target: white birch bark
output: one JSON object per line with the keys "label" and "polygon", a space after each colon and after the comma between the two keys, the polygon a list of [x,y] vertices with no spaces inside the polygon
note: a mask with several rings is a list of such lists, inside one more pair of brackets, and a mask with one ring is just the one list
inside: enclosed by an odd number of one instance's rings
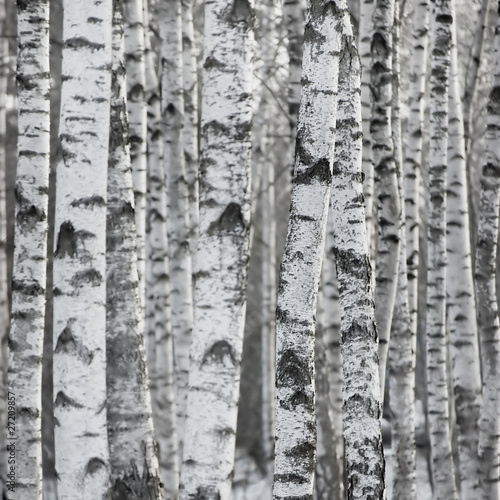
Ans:
{"label": "white birch bark", "polygon": [[341,21],[347,8],[344,2],[334,2],[325,6],[321,0],[310,0],[308,7],[303,51],[302,90],[298,121],[295,160],[288,230],[281,267],[278,291],[276,317],[277,324],[276,359],[276,453],[273,495],[274,500],[297,498],[312,499],[316,448],[314,344],[315,340],[314,319],[325,239],[332,170],[335,130],[338,59],[341,42]]}
{"label": "white birch bark", "polygon": [[63,49],[60,128],[59,134],[62,154],[57,171],[54,271],[54,402],[56,469],[58,477],[58,500],[93,500],[110,498],[110,487],[108,444],[106,430],[106,349],[105,344],[106,322],[105,252],[106,248],[106,197],[111,78],[111,43],[112,1],[97,0],[83,4],[69,0],[64,2]]}
{"label": "white birch bark", "polygon": [[197,259],[198,268],[195,292],[195,325],[190,354],[189,389],[180,498],[184,500],[195,498],[229,500],[233,467],[240,371],[246,300],[247,267],[249,258],[251,135],[252,111],[252,80],[253,38],[251,28],[253,17],[253,1],[238,0],[228,3],[222,0],[214,0],[205,2],[204,64],[201,127],[200,184],[200,220]]}
{"label": "white birch bark", "polygon": [[424,114],[429,32],[429,0],[416,0],[413,15],[410,80],[409,89],[409,112],[406,133],[406,144],[404,162],[405,224],[406,230],[406,248],[408,287],[408,301],[410,317],[410,327],[412,334],[416,336],[417,330],[418,293],[420,252],[419,247],[420,225],[420,192],[423,138],[423,126]]}
{"label": "white birch bark", "polygon": [[360,0],[359,35],[359,49],[362,67],[361,84],[361,97],[363,132],[363,155],[362,162],[364,178],[363,185],[363,189],[365,201],[365,212],[367,227],[367,237],[371,247],[372,241],[372,236],[375,230],[373,217],[374,215],[373,201],[374,193],[374,168],[372,154],[372,145],[370,132],[371,110],[371,103],[372,99],[370,79],[370,71],[372,58],[371,47],[371,42],[373,27],[373,23],[372,18],[375,7],[375,0]]}
{"label": "white birch bark", "polygon": [[144,322],[141,317],[137,263],[136,237],[132,173],[128,140],[128,130],[126,98],[124,28],[123,23],[123,3],[115,0],[113,18],[113,41],[112,84],[108,179],[106,253],[106,300],[107,426],[110,456],[112,491],[111,498],[118,500],[135,498],[163,499],[154,437],[151,402],[146,364],[144,337]]}
{"label": "white birch bark", "polygon": [[[168,249],[166,229],[166,212],[167,208],[163,159],[163,148],[161,102],[159,83],[154,66],[154,55],[150,42],[151,30],[145,30],[146,98],[148,105],[148,131],[147,140],[148,178],[146,240],[146,331],[149,375],[151,382],[151,386],[155,434],[158,445],[160,471],[166,500],[176,499],[178,495],[179,471],[179,464],[174,395],[173,368],[173,348],[170,297]],[[144,9],[145,24],[149,25],[149,12],[145,4]]]}
{"label": "white birch bark", "polygon": [[428,420],[430,434],[434,495],[436,499],[456,499],[457,495],[455,483],[451,444],[448,396],[446,315],[445,305],[446,297],[446,180],[448,133],[448,94],[450,59],[450,53],[452,41],[451,26],[453,20],[450,8],[450,0],[432,0],[431,27],[430,127],[429,178],[428,204],[429,208],[428,223],[427,316],[426,324],[427,334],[426,348],[427,360]]}
{"label": "white birch bark", "polygon": [[17,3],[18,41],[17,75],[18,95],[18,157],[15,192],[16,196],[15,246],[13,267],[11,325],[9,343],[10,351],[8,371],[9,379],[7,398],[9,405],[7,427],[8,465],[1,473],[14,471],[15,481],[8,498],[23,500],[42,500],[42,480],[41,405],[43,339],[45,323],[48,192],[50,161],[50,108],[49,29],[49,1]]}
{"label": "white birch bark", "polygon": [[402,152],[400,86],[400,39],[401,23],[400,14],[400,1],[396,0],[394,12],[393,45],[393,91],[392,122],[392,135],[394,147],[394,155],[397,173],[399,198],[401,206],[399,262],[397,291],[392,322],[391,342],[389,348],[389,386],[392,432],[391,446],[395,457],[393,474],[394,480],[392,494],[394,498],[416,499],[416,453],[414,415],[415,376],[416,354],[416,337],[410,327],[410,314],[408,304],[408,284],[406,258],[406,239]]}
{"label": "white birch bark", "polygon": [[194,35],[193,12],[194,0],[182,0],[182,72],[184,107],[184,117],[183,140],[185,167],[189,201],[190,249],[192,261],[193,278],[196,272],[195,260],[196,256],[198,222],[199,218],[198,153],[198,82],[196,52]]}
{"label": "white birch bark", "polygon": [[371,40],[372,64],[371,68],[372,114],[370,126],[373,160],[375,172],[375,194],[377,205],[377,233],[375,265],[375,309],[377,326],[379,337],[380,377],[382,400],[384,392],[388,348],[397,284],[399,247],[399,221],[401,208],[398,193],[397,180],[391,131],[392,77],[392,34],[394,14],[394,0],[377,0],[373,16],[373,32]]}
{"label": "white birch bark", "polygon": [[[464,127],[459,91],[456,24],[452,24],[452,37],[448,113],[448,160],[446,185],[447,195],[446,211],[447,263],[450,272],[446,280],[447,304],[447,318],[450,337],[450,352],[454,393],[459,461],[459,471],[462,499],[478,499],[478,425],[481,409],[481,381],[474,287],[472,267],[469,222],[469,216]],[[451,1],[451,14],[455,20],[454,2]]]}
{"label": "white birch bark", "polygon": [[493,81],[487,108],[487,126],[485,138],[485,151],[483,166],[475,271],[476,297],[479,330],[481,342],[481,353],[483,384],[483,405],[480,419],[478,452],[480,465],[479,472],[481,491],[477,498],[488,499],[500,499],[500,440],[500,330],[495,279],[500,200],[500,20],[499,16],[495,30],[494,55],[494,70]]}
{"label": "white birch bark", "polygon": [[175,357],[174,362],[176,397],[176,416],[179,447],[179,456],[182,457],[188,384],[189,362],[189,348],[193,326],[193,304],[192,271],[190,248],[189,203],[184,157],[183,140],[184,106],[182,80],[182,51],[181,6],[180,0],[170,0],[159,4],[160,23],[162,76],[161,81],[162,107],[164,142],[164,165],[166,180],[167,204],[167,227],[170,273],[172,324]]}
{"label": "white birch bark", "polygon": [[143,0],[124,0],[125,42],[127,85],[127,104],[129,127],[130,152],[133,176],[135,203],[135,214],[137,238],[136,242],[138,259],[137,264],[139,280],[139,293],[143,318],[145,314],[145,255],[147,168],[147,104],[145,98],[145,88],[146,84],[145,71],[145,46],[143,6]]}
{"label": "white birch bark", "polygon": [[366,236],[366,223],[364,211],[362,179],[362,124],[360,94],[361,64],[349,23],[349,16],[344,17],[344,33],[339,72],[339,86],[334,171],[331,201],[331,214],[335,222],[334,237],[341,312],[341,330],[344,378],[344,434],[346,483],[347,487],[346,497],[350,499],[385,499],[384,471],[385,467],[382,446],[381,421],[382,414],[379,374],[377,333],[374,310],[370,261]]}

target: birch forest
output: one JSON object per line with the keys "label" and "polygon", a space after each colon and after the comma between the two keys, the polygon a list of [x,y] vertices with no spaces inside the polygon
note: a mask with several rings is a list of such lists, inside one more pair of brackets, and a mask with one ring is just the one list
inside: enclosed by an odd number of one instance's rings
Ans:
{"label": "birch forest", "polygon": [[0,498],[13,500],[500,500],[500,321],[499,317],[500,105],[500,0],[0,0]]}

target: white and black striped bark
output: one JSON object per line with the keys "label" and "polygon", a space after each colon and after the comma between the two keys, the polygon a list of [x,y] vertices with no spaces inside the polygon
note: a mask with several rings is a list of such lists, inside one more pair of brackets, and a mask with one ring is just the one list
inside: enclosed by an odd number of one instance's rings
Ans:
{"label": "white and black striped bark", "polygon": [[63,500],[89,500],[108,499],[110,495],[110,470],[106,418],[106,237],[106,198],[110,113],[112,0],[95,0],[84,4],[68,0],[64,4],[61,110],[59,136],[61,155],[57,170],[54,270],[54,351],[53,355],[55,439],[56,468],[58,479],[58,499]]}
{"label": "white and black striped bark", "polygon": [[129,127],[129,136],[135,200],[135,215],[137,236],[136,240],[138,260],[137,264],[139,279],[139,290],[143,319],[145,312],[145,253],[147,172],[147,105],[145,97],[146,80],[145,75],[145,46],[143,2],[147,0],[124,0],[125,42],[127,85],[127,104]]}
{"label": "white and black striped bark", "polygon": [[[476,299],[479,331],[481,343],[481,353],[483,384],[483,405],[480,419],[478,452],[479,460],[479,473],[481,492],[478,498],[485,499],[500,498],[500,440],[500,329],[495,278],[497,269],[496,264],[500,200],[500,16],[495,27],[494,64],[494,75],[487,108],[487,126],[485,138],[485,151],[483,165],[475,270]],[[500,12],[500,1],[497,6]]]}
{"label": "white and black striped bark", "polygon": [[371,69],[372,113],[370,126],[375,182],[375,195],[377,206],[377,236],[375,264],[375,309],[377,326],[379,337],[380,377],[382,399],[384,392],[388,349],[397,285],[399,248],[399,223],[401,210],[398,192],[391,127],[392,85],[392,33],[394,18],[394,0],[376,0],[375,9],[373,13],[373,31],[371,41],[372,64]]}
{"label": "white and black striped bark", "polygon": [[[16,176],[15,247],[13,264],[11,326],[9,341],[8,392],[5,399],[9,405],[7,429],[7,449],[9,458],[15,457],[15,491],[9,498],[23,500],[42,500],[42,445],[41,440],[42,390],[42,361],[45,320],[48,213],[48,194],[50,159],[50,94],[49,43],[49,5],[48,1],[17,2],[18,41],[17,72],[18,104],[18,156]],[[12,463],[10,459],[7,468],[2,470],[2,478]]]}
{"label": "white and black striped bark", "polygon": [[[478,470],[478,426],[481,409],[481,378],[479,356],[479,347],[471,253],[469,222],[469,215],[464,128],[459,90],[456,23],[452,23],[452,39],[448,111],[448,151],[446,221],[447,264],[450,272],[446,280],[447,302],[447,321],[450,337],[450,353],[452,368],[459,462],[459,472],[462,498],[474,500],[478,498],[479,485]],[[452,17],[456,18],[453,0],[451,4]]]}
{"label": "white and black striped bark", "polygon": [[253,2],[248,0],[213,0],[205,2],[205,23],[200,165],[200,220],[197,257],[197,274],[195,292],[195,325],[190,353],[189,387],[183,461],[181,473],[180,498],[184,500],[229,500],[233,468],[242,345],[246,304],[246,287],[250,237],[250,187],[252,104],[253,42],[252,26],[254,14]]}
{"label": "white and black striped bark", "polygon": [[112,489],[111,498],[117,500],[140,497],[155,500],[163,499],[154,437],[151,402],[144,339],[144,322],[141,317],[141,307],[139,295],[133,184],[128,135],[123,17],[123,3],[115,0],[113,18],[113,48],[112,83],[108,180],[106,252],[106,304],[107,424],[110,458]]}
{"label": "white and black striped bark", "polygon": [[429,18],[430,8],[429,0],[416,0],[413,17],[410,80],[408,94],[409,104],[408,102],[409,113],[406,131],[406,144],[403,171],[404,171],[405,215],[408,288],[408,301],[410,316],[410,327],[413,335],[417,334],[418,284],[420,253],[419,241],[420,231],[420,191],[422,160],[424,110],[425,104],[426,73],[429,35]]}
{"label": "white and black striped bark", "polygon": [[[334,239],[341,313],[341,332],[344,376],[344,437],[346,482],[347,488],[346,497],[350,499],[381,499],[385,497],[384,470],[385,466],[382,445],[381,422],[381,400],[379,376],[378,341],[374,310],[370,260],[366,236],[366,223],[363,200],[362,167],[361,67],[358,53],[350,27],[344,25],[344,34],[340,61],[337,121],[337,131],[331,202],[332,215],[335,224]],[[350,22],[347,15],[343,23]]]}
{"label": "white and black striped bark", "polygon": [[389,386],[392,432],[391,447],[394,453],[394,471],[393,498],[416,499],[416,453],[414,415],[415,376],[416,354],[416,336],[410,328],[410,315],[408,303],[408,284],[406,258],[406,236],[403,179],[402,139],[401,133],[400,72],[400,33],[401,29],[400,8],[400,0],[396,0],[394,12],[393,45],[393,82],[392,135],[394,147],[394,155],[397,173],[399,198],[401,206],[399,262],[397,291],[392,322],[391,341],[389,347]]}
{"label": "white and black striped bark", "polygon": [[179,457],[182,457],[188,386],[189,360],[189,349],[193,326],[193,303],[192,270],[190,247],[189,201],[184,158],[183,139],[184,107],[182,80],[182,57],[181,0],[169,0],[161,3],[159,7],[160,21],[162,75],[161,79],[162,113],[164,148],[164,165],[166,180],[167,206],[167,226],[170,272],[172,327],[175,354],[174,361],[177,430],[179,446]]}
{"label": "white and black striped bark", "polygon": [[281,264],[276,311],[277,334],[276,351],[276,453],[273,499],[312,499],[316,449],[315,387],[314,355],[315,351],[315,326],[314,319],[325,240],[328,206],[330,196],[335,130],[338,63],[341,40],[341,21],[347,9],[345,2],[325,2],[321,0],[311,0],[308,6],[303,52],[302,89],[297,130],[297,136],[289,222],[284,253]]}
{"label": "white and black striped bark", "polygon": [[426,345],[427,363],[428,420],[430,436],[432,461],[431,465],[434,489],[434,497],[438,500],[457,498],[451,443],[448,395],[447,352],[446,311],[446,180],[448,133],[448,96],[450,61],[452,38],[451,25],[454,21],[451,12],[450,0],[432,0],[431,31],[430,123],[429,183],[428,205],[429,209],[427,238],[428,244]]}

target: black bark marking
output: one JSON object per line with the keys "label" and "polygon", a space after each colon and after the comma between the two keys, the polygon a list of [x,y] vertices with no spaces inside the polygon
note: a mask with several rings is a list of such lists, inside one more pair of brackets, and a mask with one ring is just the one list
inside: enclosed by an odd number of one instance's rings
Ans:
{"label": "black bark marking", "polygon": [[88,23],[93,24],[100,24],[102,23],[102,19],[101,19],[94,17],[88,17],[87,20]]}
{"label": "black bark marking", "polygon": [[216,69],[223,70],[226,66],[215,58],[211,56],[209,56],[205,59],[203,67],[206,70],[214,68]]}
{"label": "black bark marking", "polygon": [[53,292],[53,296],[55,297],[63,295],[63,293],[58,287],[54,287]]}
{"label": "black bark marking", "polygon": [[91,458],[87,464],[86,471],[86,475],[93,475],[103,469],[107,469],[106,463],[100,458],[97,457]]}
{"label": "black bark marking", "polygon": [[203,357],[202,366],[206,363],[212,364],[217,363],[226,366],[225,360],[228,359],[230,363],[234,366],[236,365],[236,358],[233,349],[229,343],[225,340],[221,340],[214,343],[211,348],[207,350]]}
{"label": "black bark marking", "polygon": [[84,284],[89,284],[92,286],[99,286],[102,284],[103,280],[102,276],[100,272],[94,269],[86,269],[88,270],[78,272],[74,274],[70,281],[71,285],[75,287],[75,288],[80,287]]}
{"label": "black bark marking", "polygon": [[81,198],[70,203],[70,207],[75,207],[92,208],[96,206],[101,207],[107,205],[103,197],[96,195],[91,197]]}
{"label": "black bark marking", "polygon": [[112,500],[133,500],[154,499],[159,498],[161,485],[160,478],[151,474],[148,463],[145,456],[145,449],[143,445],[144,463],[143,476],[141,478],[134,458],[130,462],[130,469],[125,471],[122,477],[116,479],[112,487]]}
{"label": "black bark marking", "polygon": [[249,25],[253,25],[254,13],[252,8],[248,0],[234,0],[229,16],[229,21],[234,23],[238,23],[243,22]]}
{"label": "black bark marking", "polygon": [[29,91],[34,89],[37,86],[36,81],[33,83],[31,82],[31,78],[18,74],[17,76],[16,74],[16,79],[17,85],[20,90],[25,90]]}
{"label": "black bark marking", "polygon": [[221,500],[220,494],[218,490],[217,490],[212,486],[199,486],[194,494],[189,494],[188,500]]}
{"label": "black bark marking", "polygon": [[54,404],[55,407],[60,407],[65,408],[69,407],[78,408],[83,408],[83,405],[65,395],[63,391],[59,391],[55,399]]}
{"label": "black bark marking", "polygon": [[92,42],[84,37],[74,37],[65,41],[63,47],[72,49],[77,50],[83,48],[87,48],[92,50],[100,50],[105,48],[105,45]]}
{"label": "black bark marking", "polygon": [[25,295],[33,297],[43,295],[45,292],[45,288],[38,283],[32,283],[28,284],[24,282],[18,281],[17,280],[12,282],[12,291],[17,291]]}
{"label": "black bark marking", "polygon": [[294,392],[294,393],[290,399],[290,407],[295,410],[297,406],[302,405],[306,409],[310,411],[314,410],[314,403],[313,398],[307,396],[307,395],[301,388]]}
{"label": "black bark marking", "polygon": [[289,349],[282,353],[279,359],[277,369],[277,387],[303,387],[311,383],[311,376],[306,362],[298,357],[296,353],[293,350]]}
{"label": "black bark marking", "polygon": [[438,14],[436,17],[436,21],[437,23],[446,24],[452,24],[453,22],[453,17],[451,14],[447,13],[441,13],[443,14]]}
{"label": "black bark marking", "polygon": [[71,327],[75,320],[70,320],[59,336],[54,351],[56,353],[63,353],[76,356],[89,366],[93,359],[93,353],[84,345],[73,337]]}
{"label": "black bark marking", "polygon": [[296,457],[301,460],[305,460],[310,461],[314,468],[314,460],[316,452],[316,446],[314,442],[304,441],[284,452],[285,455],[291,457]]}
{"label": "black bark marking", "polygon": [[26,10],[29,7],[30,3],[36,4],[35,3],[35,1],[31,0],[17,0],[17,5],[19,10],[22,11]]}
{"label": "black bark marking", "polygon": [[70,257],[74,257],[76,253],[77,244],[75,231],[73,226],[71,222],[66,221],[61,224],[58,236],[55,254],[53,255],[57,258],[63,258],[67,255]]}
{"label": "black bark marking", "polygon": [[243,216],[242,217],[241,207],[238,203],[231,202],[227,206],[219,219],[218,225],[220,230],[230,232],[235,231],[239,227],[244,227]]}
{"label": "black bark marking", "polygon": [[295,184],[302,184],[309,185],[314,182],[318,182],[322,184],[330,185],[332,180],[332,169],[330,166],[332,162],[328,159],[321,159],[313,164],[313,165],[302,172],[294,175],[293,182]]}
{"label": "black bark marking", "polygon": [[[303,484],[307,482],[307,479],[301,475],[294,473],[287,473],[283,474],[274,474],[274,481],[277,482],[286,483]],[[306,495],[302,497],[291,497],[294,499],[302,499],[306,500],[312,499],[312,495]]]}

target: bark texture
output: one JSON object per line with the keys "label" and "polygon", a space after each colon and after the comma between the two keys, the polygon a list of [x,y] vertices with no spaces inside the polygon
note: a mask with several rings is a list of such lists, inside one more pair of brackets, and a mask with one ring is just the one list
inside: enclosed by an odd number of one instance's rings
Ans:
{"label": "bark texture", "polygon": [[[42,387],[42,361],[45,320],[48,192],[50,160],[50,110],[49,29],[49,1],[26,3],[18,2],[17,18],[18,26],[18,62],[17,71],[18,93],[18,157],[15,192],[16,200],[15,244],[12,284],[11,328],[9,342],[10,352],[8,369],[9,385],[5,399],[8,403],[7,438],[8,464],[1,474],[14,470],[15,482],[8,498],[23,500],[42,500],[42,445],[41,441]],[[2,273],[0,279],[6,282],[6,276]]]}
{"label": "bark texture", "polygon": [[427,344],[428,421],[430,433],[434,495],[436,499],[457,499],[451,443],[448,395],[446,313],[445,309],[446,295],[446,180],[448,133],[448,96],[450,61],[452,38],[451,25],[454,21],[452,16],[450,0],[433,0],[431,19],[431,66],[430,89],[430,138],[429,171],[428,267],[427,274]]}
{"label": "bark texture", "polygon": [[249,254],[250,208],[251,125],[252,121],[253,2],[238,0],[229,3],[223,0],[214,0],[205,2],[205,25],[200,167],[200,218],[195,296],[195,324],[190,354],[189,387],[180,498],[184,500],[229,500],[234,464],[234,453],[242,346],[246,301],[246,285]]}
{"label": "bark texture", "polygon": [[110,114],[112,1],[96,0],[83,4],[69,0],[64,2],[63,49],[60,128],[59,133],[61,157],[57,170],[54,270],[54,405],[56,468],[58,479],[58,499],[63,500],[87,500],[108,499],[110,495],[109,459],[106,422],[106,281],[106,194]]}
{"label": "bark texture", "polygon": [[[500,443],[499,439],[500,433],[500,331],[497,296],[495,283],[500,197],[500,15],[495,28],[494,69],[493,82],[487,108],[487,127],[485,139],[485,153],[483,165],[475,273],[476,297],[479,331],[481,343],[481,353],[483,384],[483,405],[479,426],[479,444],[478,451],[480,466],[479,473],[482,499],[498,498],[500,494]],[[500,13],[500,2],[498,8]]]}
{"label": "bark texture", "polygon": [[328,204],[330,196],[335,129],[338,62],[341,40],[341,21],[347,8],[344,2],[328,2],[312,0],[308,7],[304,40],[302,80],[303,84],[298,121],[295,160],[288,231],[281,266],[278,291],[276,317],[277,326],[276,423],[276,450],[273,500],[296,498],[312,499],[316,448],[314,344],[315,340],[314,319],[325,239]]}

